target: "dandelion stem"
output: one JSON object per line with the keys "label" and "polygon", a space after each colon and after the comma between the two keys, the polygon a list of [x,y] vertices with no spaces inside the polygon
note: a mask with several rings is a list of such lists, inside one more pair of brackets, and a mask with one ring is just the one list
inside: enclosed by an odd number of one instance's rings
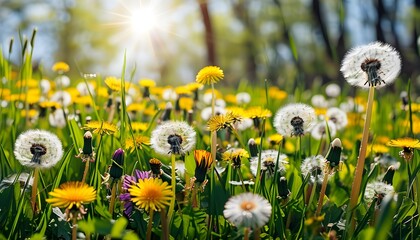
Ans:
{"label": "dandelion stem", "polygon": [[172,220],[172,216],[174,211],[176,194],[176,180],[175,158],[175,154],[171,154],[171,182],[172,190],[173,194],[170,203],[170,205],[168,213],[168,218],[170,222]]}
{"label": "dandelion stem", "polygon": [[153,222],[154,210],[152,209],[150,210],[150,214],[149,221],[147,227],[146,239],[149,240],[151,239],[152,228]]}
{"label": "dandelion stem", "polygon": [[[366,116],[362,137],[362,140],[360,149],[357,163],[355,173],[355,177],[352,186],[349,209],[350,214],[355,208],[357,204],[360,193],[361,184],[363,175],[367,145],[369,134],[370,122],[371,124],[372,111],[374,96],[374,88],[373,86],[369,88],[369,92],[367,105]],[[352,216],[351,218],[350,235],[354,232],[355,226],[355,218]]]}
{"label": "dandelion stem", "polygon": [[88,174],[90,160],[86,160],[85,167],[82,179],[82,182],[86,182],[87,172]]}
{"label": "dandelion stem", "polygon": [[111,215],[111,219],[112,218],[114,211],[115,202],[117,186],[118,184],[118,179],[114,181],[113,180],[113,184],[111,192],[111,196],[109,208],[109,211]]}
{"label": "dandelion stem", "polygon": [[161,239],[164,240],[169,240],[168,222],[168,219],[166,215],[166,209],[164,208],[162,208],[160,213],[161,215],[162,234]]}
{"label": "dandelion stem", "polygon": [[319,198],[318,203],[318,205],[316,210],[315,217],[320,215],[321,209],[323,205],[323,201],[325,194],[326,188],[328,183],[329,173],[329,168],[328,165],[324,171],[325,172],[323,181]]}
{"label": "dandelion stem", "polygon": [[197,208],[198,207],[197,194],[197,189],[196,189],[197,187],[193,185],[192,188],[192,206],[193,208]]}
{"label": "dandelion stem", "polygon": [[260,231],[261,233],[260,228],[256,228],[254,231],[254,240],[259,240],[260,238]]}
{"label": "dandelion stem", "polygon": [[34,214],[36,214],[36,201],[37,189],[39,174],[39,169],[37,168],[34,169],[33,178],[34,176],[32,187],[31,202],[31,206]]}
{"label": "dandelion stem", "polygon": [[72,240],[77,240],[77,217],[75,216],[73,216],[72,221]]}
{"label": "dandelion stem", "polygon": [[249,238],[249,234],[250,230],[249,227],[245,227],[244,232],[244,240],[248,240]]}

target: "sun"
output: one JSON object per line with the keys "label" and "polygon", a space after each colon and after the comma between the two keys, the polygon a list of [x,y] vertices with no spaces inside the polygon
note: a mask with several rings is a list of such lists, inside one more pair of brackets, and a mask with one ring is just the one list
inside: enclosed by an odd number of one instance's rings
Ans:
{"label": "sun", "polygon": [[130,12],[129,22],[131,29],[132,32],[136,35],[142,35],[151,33],[152,31],[157,29],[159,25],[159,21],[158,14],[152,7],[143,7],[134,10]]}

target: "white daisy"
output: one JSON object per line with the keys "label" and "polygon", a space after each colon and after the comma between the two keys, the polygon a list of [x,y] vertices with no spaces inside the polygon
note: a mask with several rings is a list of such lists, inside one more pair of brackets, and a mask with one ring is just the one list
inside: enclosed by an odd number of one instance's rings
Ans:
{"label": "white daisy", "polygon": [[300,103],[296,103],[294,104],[290,104],[278,110],[274,119],[274,125],[278,133],[284,136],[301,136],[308,132],[313,125],[313,122],[316,117],[314,109],[308,105]]}
{"label": "white daisy", "polygon": [[61,160],[63,153],[62,144],[59,138],[54,134],[50,132],[43,130],[29,130],[19,135],[15,143],[14,154],[17,160],[24,166],[35,168],[37,167],[42,168],[49,168],[54,166],[57,162]]}
{"label": "white daisy", "polygon": [[259,195],[248,192],[231,197],[225,205],[223,213],[226,219],[231,222],[236,226],[241,227],[249,227],[255,229],[260,228],[266,224],[271,216],[272,208],[270,204],[266,199]]}
{"label": "white daisy", "polygon": [[334,107],[327,109],[326,115],[327,119],[333,122],[338,130],[340,130],[347,126],[348,122],[347,113],[344,111],[338,108]]}
{"label": "white daisy", "polygon": [[[276,166],[277,158],[278,156],[278,172],[284,172],[286,171],[285,166],[285,164],[288,164],[287,157],[287,155],[283,154],[278,155],[280,153],[276,150],[265,150],[261,152],[261,171],[263,171],[267,172],[267,176],[273,176]],[[258,175],[257,174],[258,160],[259,156],[255,157],[250,158],[250,169],[254,176]]]}
{"label": "white daisy", "polygon": [[364,88],[368,88],[371,86],[378,88],[391,84],[399,74],[401,69],[401,61],[399,53],[390,45],[379,42],[374,42],[369,44],[353,48],[344,57],[340,70],[347,81],[352,85]]}
{"label": "white daisy", "polygon": [[196,133],[194,129],[187,123],[182,121],[166,121],[154,129],[151,135],[151,145],[154,150],[158,153],[164,155],[170,156],[172,154],[179,154],[183,155],[188,152],[192,150],[195,145],[196,141]]}

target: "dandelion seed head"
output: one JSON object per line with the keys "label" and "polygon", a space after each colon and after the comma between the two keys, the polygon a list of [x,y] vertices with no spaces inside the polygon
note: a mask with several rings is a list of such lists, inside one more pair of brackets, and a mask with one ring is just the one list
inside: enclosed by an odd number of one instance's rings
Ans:
{"label": "dandelion seed head", "polygon": [[324,122],[326,121],[318,121],[313,127],[311,131],[311,136],[315,139],[319,140],[324,139],[327,137],[327,128],[328,126],[328,130],[331,137],[335,137],[336,133],[336,126],[334,122],[330,121]]}
{"label": "dandelion seed head", "polygon": [[339,85],[334,83],[330,83],[332,84],[328,84],[325,89],[325,92],[328,97],[334,98],[338,97],[341,93],[341,89]]}
{"label": "dandelion seed head", "polygon": [[335,125],[338,131],[339,130],[343,129],[347,126],[348,122],[347,113],[342,110],[338,108],[334,107],[327,109],[326,116],[327,120],[332,121]]}
{"label": "dandelion seed head", "polygon": [[301,136],[310,130],[314,123],[316,116],[314,109],[308,105],[300,103],[296,103],[294,104],[290,104],[285,106],[278,110],[275,116],[274,121],[274,125],[278,133],[284,136]]}
{"label": "dandelion seed head", "polygon": [[317,182],[321,184],[324,178],[324,170],[326,161],[324,157],[321,155],[317,155],[315,156],[311,156],[304,159],[301,165],[301,172],[304,177],[310,175],[310,181],[313,183]]}
{"label": "dandelion seed head", "polygon": [[363,88],[368,88],[372,86],[376,88],[380,88],[390,84],[396,79],[400,72],[401,68],[401,61],[399,53],[391,46],[387,44],[379,42],[374,42],[369,44],[353,48],[344,57],[340,70],[349,84]]}
{"label": "dandelion seed head", "polygon": [[196,133],[194,129],[187,123],[182,121],[166,121],[160,125],[155,128],[152,132],[150,142],[153,149],[158,153],[162,155],[170,156],[172,154],[170,153],[183,155],[188,152],[192,150],[195,145],[196,141]]}
{"label": "dandelion seed head", "polygon": [[57,162],[61,160],[63,153],[62,144],[59,138],[54,134],[50,132],[44,130],[40,130],[29,130],[19,135],[15,143],[14,154],[17,160],[24,166],[32,168],[50,168],[54,166]]}
{"label": "dandelion seed head", "polygon": [[[274,175],[275,167],[276,169],[277,156],[278,158],[278,164],[277,169],[281,174],[285,173],[286,169],[286,164],[288,164],[287,157],[287,155],[283,154],[279,154],[278,150],[273,150],[269,149],[271,150],[263,150],[261,153],[261,169],[260,167],[261,172],[266,172],[268,177],[270,177]],[[250,160],[250,169],[253,175],[257,176],[258,161],[259,157],[260,156],[255,156],[257,157],[252,157]]]}
{"label": "dandelion seed head", "polygon": [[393,186],[380,181],[375,181],[367,184],[366,187],[364,195],[365,200],[369,203],[372,202],[375,197],[377,198],[381,198],[381,199],[387,195],[392,194],[395,192]]}

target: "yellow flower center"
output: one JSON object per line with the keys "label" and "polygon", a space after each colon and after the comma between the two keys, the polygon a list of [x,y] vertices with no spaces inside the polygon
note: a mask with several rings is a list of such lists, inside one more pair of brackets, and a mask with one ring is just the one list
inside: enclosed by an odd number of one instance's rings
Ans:
{"label": "yellow flower center", "polygon": [[242,209],[246,211],[250,211],[254,209],[256,206],[257,205],[253,202],[249,201],[246,201],[242,202],[240,206],[241,208]]}

